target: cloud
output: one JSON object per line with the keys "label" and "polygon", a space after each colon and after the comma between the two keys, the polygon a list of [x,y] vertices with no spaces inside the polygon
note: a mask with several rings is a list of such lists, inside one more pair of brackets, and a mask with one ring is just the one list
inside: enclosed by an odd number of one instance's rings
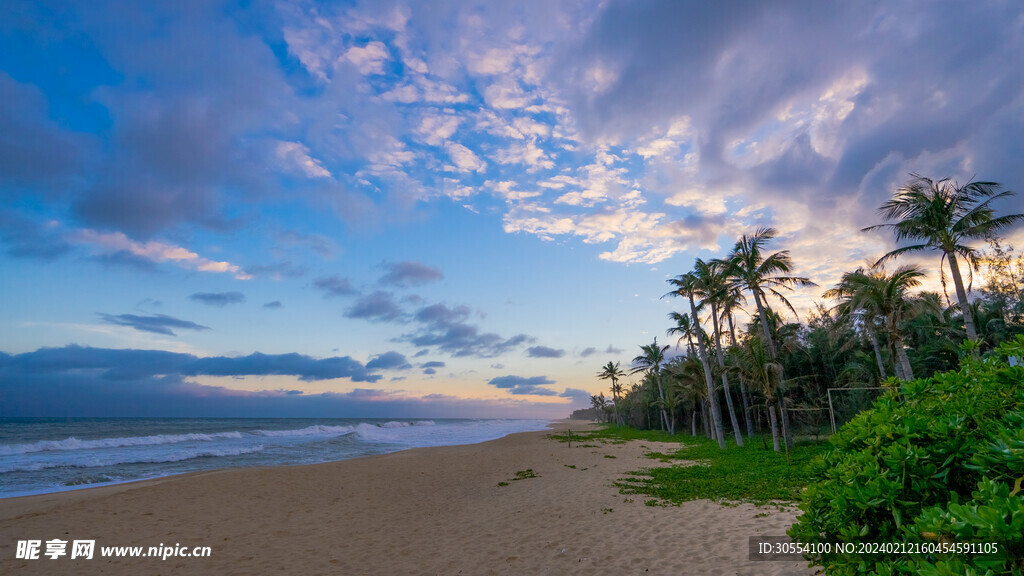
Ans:
{"label": "cloud", "polygon": [[361,319],[377,322],[386,322],[398,319],[403,314],[392,293],[383,291],[376,291],[360,297],[345,311],[344,316],[348,318]]}
{"label": "cloud", "polygon": [[593,347],[588,347],[586,348],[580,352],[580,356],[583,357],[588,357],[596,353],[597,349]]}
{"label": "cloud", "polygon": [[231,304],[241,303],[245,301],[245,297],[241,292],[231,291],[232,292],[214,293],[194,293],[189,296],[189,299],[209,306],[224,307]]}
{"label": "cloud", "polygon": [[402,339],[421,347],[435,347],[456,357],[476,356],[484,358],[495,357],[535,341],[535,338],[522,334],[506,338],[494,333],[482,333],[479,327],[465,323],[472,311],[466,306],[456,306],[451,308],[443,304],[434,304],[420,309],[412,317],[423,326],[419,332],[404,335]]}
{"label": "cloud", "polygon": [[324,297],[345,296],[355,295],[358,292],[352,287],[351,282],[348,278],[343,278],[336,275],[318,278],[314,282],[315,287],[324,291]]}
{"label": "cloud", "polygon": [[454,142],[445,142],[445,148],[457,171],[462,172],[476,172],[481,173],[485,171],[487,166],[477,155],[464,145]]}
{"label": "cloud", "polygon": [[237,279],[251,279],[250,275],[246,273],[237,265],[224,261],[216,261],[205,258],[183,247],[156,241],[136,242],[120,232],[108,233],[87,229],[82,229],[68,235],[68,240],[75,244],[83,245],[102,255],[110,255],[127,254],[140,261],[147,261],[155,263],[172,262],[184,268],[202,272],[219,273],[230,273]]}
{"label": "cloud", "polygon": [[302,175],[308,178],[332,178],[331,172],[325,168],[320,161],[310,156],[310,149],[302,143],[296,142],[279,142],[276,147],[276,154],[284,170]]}
{"label": "cloud", "polygon": [[440,269],[428,266],[418,262],[400,262],[396,263],[386,263],[381,266],[389,271],[379,279],[379,284],[404,287],[421,285],[442,280],[444,276]]}
{"label": "cloud", "polygon": [[609,345],[605,350],[604,352],[608,354],[620,354],[624,351],[623,350],[615,347],[613,345]]}
{"label": "cloud", "polygon": [[269,264],[249,265],[244,268],[245,273],[253,277],[266,277],[275,280],[281,280],[285,278],[297,278],[306,275],[306,269],[289,261],[283,261]]}
{"label": "cloud", "polygon": [[360,388],[347,392],[311,394],[296,388],[252,392],[193,382],[187,378],[199,376],[226,376],[238,378],[289,375],[305,380],[344,378],[356,382],[375,382],[383,379],[348,357],[316,359],[296,354],[267,355],[257,354],[234,358],[198,358],[192,355],[148,350],[123,350],[68,346],[12,355],[0,352],[0,403],[8,416],[67,417],[259,417],[514,418],[519,417],[564,418],[570,408],[563,403],[537,403],[514,398],[485,400],[437,394],[417,396],[398,390]]}
{"label": "cloud", "polygon": [[570,388],[566,388],[563,392],[558,394],[559,397],[571,399],[573,407],[590,407],[590,402],[591,394],[588,392],[580,389]]}
{"label": "cloud", "polygon": [[264,304],[263,305],[264,308],[275,309],[279,309],[283,307],[283,305],[280,301],[276,300],[275,301],[271,301]]}
{"label": "cloud", "polygon": [[560,358],[564,356],[565,351],[560,349],[556,349],[544,346],[535,346],[527,349],[527,355],[534,358]]}
{"label": "cloud", "polygon": [[382,42],[372,41],[363,46],[353,46],[344,54],[344,58],[355,65],[363,75],[371,74],[384,74],[384,63],[389,59],[389,53],[387,48]]}
{"label": "cloud", "polygon": [[247,376],[292,375],[304,381],[311,381],[344,378],[357,382],[375,382],[381,378],[350,357],[333,357],[318,359],[294,353],[269,355],[256,352],[247,356],[231,357],[199,357],[189,354],[152,350],[94,348],[71,345],[61,348],[42,348],[36,351],[10,356],[5,365],[25,372],[58,374],[89,370],[103,380],[129,380],[169,375],[190,376]]}
{"label": "cloud", "polygon": [[411,369],[412,365],[408,362],[405,356],[395,351],[390,351],[376,356],[366,363],[367,370],[404,370]]}
{"label": "cloud", "polygon": [[542,386],[556,383],[544,376],[525,377],[509,375],[492,378],[488,383],[498,388],[508,390],[511,395],[533,395],[554,396],[559,393]]}
{"label": "cloud", "polygon": [[438,368],[445,367],[447,363],[440,361],[430,361],[420,365],[421,368]]}
{"label": "cloud", "polygon": [[139,331],[175,336],[177,334],[171,329],[181,329],[201,331],[210,330],[210,328],[191,321],[183,320],[162,314],[150,315],[142,315],[126,314],[114,315],[99,313],[99,315],[105,322],[116,325],[127,326]]}
{"label": "cloud", "polygon": [[51,260],[67,254],[72,248],[71,244],[65,239],[63,231],[55,221],[41,222],[20,215],[12,211],[0,210],[0,241],[7,245],[7,253],[17,258],[34,258],[46,260]]}

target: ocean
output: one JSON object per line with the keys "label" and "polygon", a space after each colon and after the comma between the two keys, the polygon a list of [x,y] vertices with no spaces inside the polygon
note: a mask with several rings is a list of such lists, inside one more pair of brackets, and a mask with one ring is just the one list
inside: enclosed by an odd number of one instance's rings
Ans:
{"label": "ocean", "polygon": [[512,433],[545,429],[549,420],[481,419],[357,419],[233,418],[0,418],[0,498],[60,491],[133,481],[189,472],[241,467],[308,464],[341,460],[420,447],[471,444],[499,438]]}

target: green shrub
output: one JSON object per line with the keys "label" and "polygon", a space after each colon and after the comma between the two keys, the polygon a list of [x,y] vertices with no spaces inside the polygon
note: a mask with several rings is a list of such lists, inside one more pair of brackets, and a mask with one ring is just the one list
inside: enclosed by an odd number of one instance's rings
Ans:
{"label": "green shrub", "polygon": [[829,552],[805,556],[814,565],[821,565],[829,575],[874,574],[926,574],[934,576],[960,574],[1024,574],[1024,436],[1024,368],[1007,364],[1006,356],[1024,356],[1024,336],[1000,346],[999,353],[983,360],[970,356],[961,361],[961,369],[904,383],[878,400],[873,408],[855,417],[830,440],[830,449],[814,463],[814,480],[802,494],[802,514],[788,533],[798,542],[809,544],[864,543],[906,543],[912,545],[961,544],[997,544],[996,553],[978,553],[980,546],[966,552],[915,554],[868,554]]}

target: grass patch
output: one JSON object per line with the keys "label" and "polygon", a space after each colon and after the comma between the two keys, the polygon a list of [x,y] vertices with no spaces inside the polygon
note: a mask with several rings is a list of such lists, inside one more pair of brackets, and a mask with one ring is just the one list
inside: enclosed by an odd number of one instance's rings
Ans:
{"label": "grass patch", "polygon": [[604,458],[613,459],[614,459],[617,457],[613,455],[604,455]]}
{"label": "grass patch", "polygon": [[689,441],[690,437],[680,434],[672,436],[666,432],[655,430],[638,430],[624,426],[620,427],[612,424],[599,424],[597,428],[593,429],[577,431],[573,430],[570,437],[570,433],[558,433],[548,434],[547,438],[564,443],[571,441],[574,446],[578,443],[584,443],[594,441],[611,444],[624,444],[632,440],[638,440],[656,442],[679,442],[684,440]]}
{"label": "grass patch", "polygon": [[537,478],[540,476],[532,469],[526,469],[528,470],[518,471],[515,473],[515,477],[510,480],[514,481],[532,478]]}
{"label": "grass patch", "polygon": [[[677,461],[693,461],[695,465],[647,469],[629,473],[627,477],[615,482],[622,494],[639,494],[657,497],[661,503],[678,504],[685,501],[704,499],[728,502],[747,502],[765,504],[771,501],[797,501],[801,491],[811,480],[810,463],[814,457],[824,452],[828,445],[826,441],[799,441],[788,455],[765,449],[757,437],[749,439],[741,449],[730,441],[726,450],[719,449],[717,443],[708,439],[685,436],[670,437],[661,431],[639,431],[619,429],[633,439],[648,439],[656,441],[679,441],[685,439],[686,445],[674,454],[647,452],[645,456],[666,463]],[[607,434],[620,432],[609,427],[599,433]]]}
{"label": "grass patch", "polygon": [[571,469],[575,469],[577,468],[576,465],[563,465],[566,467]]}
{"label": "grass patch", "polygon": [[513,478],[509,479],[509,481],[502,481],[497,484],[500,487],[509,486],[511,481],[515,481],[532,478],[539,478],[540,476],[532,469],[526,469],[528,470],[517,471]]}

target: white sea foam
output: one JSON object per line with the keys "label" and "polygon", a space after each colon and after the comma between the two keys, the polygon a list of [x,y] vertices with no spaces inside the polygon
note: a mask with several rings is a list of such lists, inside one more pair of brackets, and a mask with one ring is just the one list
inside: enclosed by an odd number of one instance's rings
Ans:
{"label": "white sea foam", "polygon": [[72,437],[57,441],[45,440],[32,443],[0,446],[0,455],[8,455],[25,454],[37,452],[82,450],[136,446],[168,444],[199,441],[209,442],[221,439],[235,439],[243,437],[239,431],[206,434],[202,433],[178,434],[109,438],[89,440],[82,440]]}
{"label": "white sea foam", "polygon": [[141,463],[152,464],[179,462],[198,458],[234,456],[260,452],[264,450],[264,445],[246,447],[215,449],[202,449],[184,450],[157,456],[147,453],[129,454],[121,452],[106,456],[96,456],[78,461],[58,461],[48,460],[44,461],[16,462],[0,464],[0,473],[4,473],[20,471],[36,471],[54,468],[91,468],[127,464],[137,464]]}
{"label": "white sea foam", "polygon": [[355,429],[351,426],[340,426],[315,425],[300,429],[280,430],[256,430],[251,433],[257,435],[271,437],[308,437],[312,436],[329,437],[340,436],[353,433]]}

